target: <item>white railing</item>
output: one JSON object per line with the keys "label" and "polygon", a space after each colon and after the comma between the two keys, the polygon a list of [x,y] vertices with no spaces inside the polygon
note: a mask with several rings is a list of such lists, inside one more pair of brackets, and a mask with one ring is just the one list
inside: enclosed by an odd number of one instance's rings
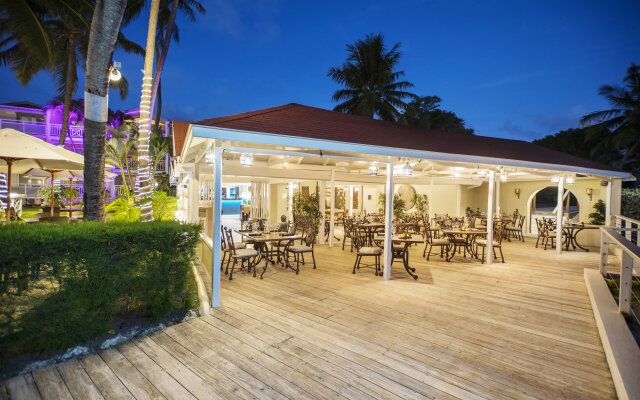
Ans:
{"label": "white railing", "polygon": [[[630,314],[640,322],[637,312],[630,307],[634,298],[636,302],[640,302],[638,298],[638,294],[633,292],[633,284],[636,280],[636,285],[640,284],[640,278],[637,273],[634,275],[634,264],[640,267],[640,246],[638,246],[638,236],[640,236],[640,221],[629,218],[616,215],[614,217],[616,221],[616,227],[601,227],[601,234],[600,259],[600,273],[605,276],[608,275],[607,269],[609,258],[609,246],[615,246],[621,249],[621,263],[619,279],[619,311]],[[632,242],[633,237],[636,243]],[[619,225],[625,225],[623,228]]]}

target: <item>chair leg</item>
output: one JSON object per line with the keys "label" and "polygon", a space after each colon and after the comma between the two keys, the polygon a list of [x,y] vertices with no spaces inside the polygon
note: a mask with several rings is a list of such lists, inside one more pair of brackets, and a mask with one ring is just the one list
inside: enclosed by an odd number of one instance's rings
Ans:
{"label": "chair leg", "polygon": [[353,269],[352,273],[355,274],[356,272],[356,267],[359,263],[359,258],[362,256],[358,255],[357,255],[355,260]]}
{"label": "chair leg", "polygon": [[[431,252],[433,246],[429,246],[429,251],[426,257],[426,258],[428,262]],[[442,256],[442,247],[441,249],[441,258]]]}
{"label": "chair leg", "polygon": [[311,253],[312,255],[313,265],[313,269],[316,269],[316,265],[315,258],[313,250]]}
{"label": "chair leg", "polygon": [[502,261],[502,263],[505,263],[503,253],[501,247],[499,247],[501,257]]}
{"label": "chair leg", "polygon": [[380,257],[381,256],[377,255],[375,257],[374,255],[375,271],[375,276],[380,276],[382,275],[380,271]]}
{"label": "chair leg", "polygon": [[227,262],[225,271],[225,275],[227,275],[229,271],[229,267],[231,260],[231,255],[230,253],[227,259]]}
{"label": "chair leg", "polygon": [[231,270],[229,276],[229,280],[232,280],[233,272],[237,261],[238,260],[234,259],[232,264],[231,266]]}
{"label": "chair leg", "polygon": [[299,273],[300,258],[300,254],[296,254],[296,275],[300,274]]}
{"label": "chair leg", "polygon": [[223,251],[223,256],[221,262],[221,271],[225,270],[224,269],[224,266],[225,258],[227,254],[227,253]]}
{"label": "chair leg", "polygon": [[425,247],[423,253],[423,257],[425,257],[427,249],[427,245],[425,243]]}
{"label": "chair leg", "polygon": [[485,261],[485,246],[482,246],[482,252],[481,263],[483,264]]}

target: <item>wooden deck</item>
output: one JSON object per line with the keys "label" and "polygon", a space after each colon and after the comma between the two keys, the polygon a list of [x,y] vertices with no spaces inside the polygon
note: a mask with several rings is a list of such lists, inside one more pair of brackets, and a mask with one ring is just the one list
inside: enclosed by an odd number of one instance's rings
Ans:
{"label": "wooden deck", "polygon": [[49,399],[88,398],[122,399],[127,398],[216,398],[305,399],[309,398],[404,399],[408,398],[469,399],[561,399],[615,399],[615,392],[594,321],[583,279],[583,267],[597,267],[598,253],[571,252],[557,256],[554,251],[535,249],[529,238],[525,244],[507,242],[505,249],[506,264],[485,265],[457,257],[449,264],[436,257],[429,262],[421,258],[422,248],[413,251],[412,260],[420,280],[410,279],[399,263],[393,266],[392,281],[385,282],[368,268],[351,275],[354,254],[322,246],[317,248],[318,270],[305,265],[299,275],[272,266],[262,281],[239,271],[233,281],[223,280],[222,307],[208,316],[183,323],[104,351],[9,379],[0,384],[0,397]]}

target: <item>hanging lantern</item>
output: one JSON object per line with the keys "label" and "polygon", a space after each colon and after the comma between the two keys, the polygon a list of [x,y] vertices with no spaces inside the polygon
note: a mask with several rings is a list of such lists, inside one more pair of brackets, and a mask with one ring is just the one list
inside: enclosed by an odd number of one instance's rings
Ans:
{"label": "hanging lantern", "polygon": [[556,184],[560,182],[561,177],[559,176],[552,176],[551,178],[551,182]]}
{"label": "hanging lantern", "polygon": [[565,182],[569,185],[573,185],[575,182],[575,178],[572,176],[568,176],[565,180]]}
{"label": "hanging lantern", "polygon": [[240,157],[240,164],[244,167],[252,167],[254,162],[254,159],[252,154],[250,153],[242,153]]}
{"label": "hanging lantern", "polygon": [[207,151],[205,155],[205,161],[207,165],[213,165],[215,161],[215,157],[214,153],[211,149]]}
{"label": "hanging lantern", "polygon": [[378,166],[378,162],[374,161],[373,163],[372,161],[369,167],[369,175],[373,176],[377,176],[378,174],[379,169]]}
{"label": "hanging lantern", "polygon": [[402,171],[403,176],[408,177],[412,176],[413,170],[413,169],[409,163],[408,162],[403,166]]}

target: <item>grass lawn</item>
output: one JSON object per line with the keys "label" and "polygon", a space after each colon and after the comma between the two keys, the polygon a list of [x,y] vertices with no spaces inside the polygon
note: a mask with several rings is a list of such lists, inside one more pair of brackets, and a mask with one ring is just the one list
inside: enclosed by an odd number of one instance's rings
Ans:
{"label": "grass lawn", "polygon": [[[25,206],[22,210],[22,218],[24,219],[31,218],[35,218],[35,214],[45,212],[41,207],[37,206]],[[72,214],[74,218],[79,218],[83,216],[82,211],[77,211]],[[0,221],[6,220],[4,212],[0,217]],[[64,216],[68,216],[68,212],[63,212],[59,215]],[[46,211],[49,211],[48,207]],[[75,208],[79,206],[74,206]]]}

